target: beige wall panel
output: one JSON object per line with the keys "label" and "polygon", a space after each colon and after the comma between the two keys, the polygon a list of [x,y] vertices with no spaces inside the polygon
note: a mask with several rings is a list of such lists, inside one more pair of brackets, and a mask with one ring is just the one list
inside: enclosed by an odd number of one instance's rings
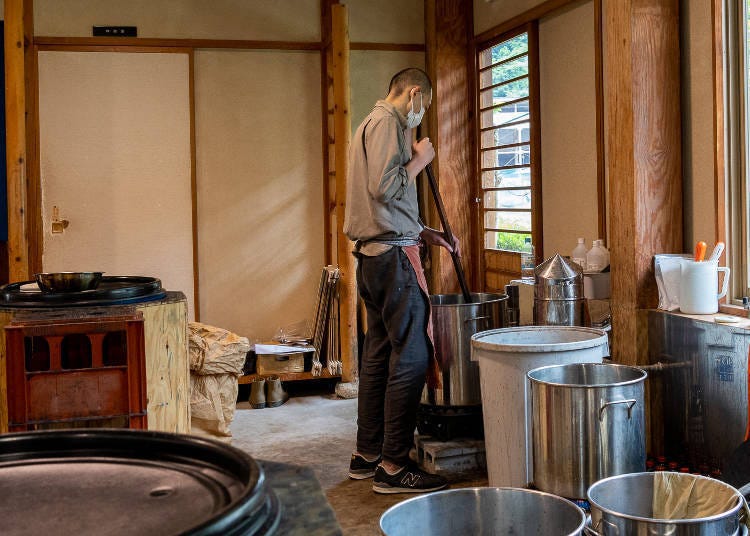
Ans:
{"label": "beige wall panel", "polygon": [[479,34],[512,18],[545,1],[546,0],[474,0],[473,4],[474,12],[474,31],[475,35]]}
{"label": "beige wall panel", "polygon": [[138,25],[138,37],[269,40],[318,41],[320,37],[320,0],[284,0],[278,1],[258,0],[34,0],[35,34],[47,36],[91,36],[92,25]]}
{"label": "beige wall panel", "polygon": [[589,1],[541,21],[539,29],[540,55],[540,89],[541,99],[543,220],[544,254],[545,258],[557,253],[568,256],[576,244],[576,237],[585,237],[589,248],[598,233],[596,143],[596,112],[593,2]]}
{"label": "beige wall panel", "polygon": [[714,170],[712,40],[711,3],[704,0],[689,0],[681,4],[682,47],[681,54],[682,67],[683,171],[683,189],[684,250],[689,252],[698,240],[703,240],[712,245],[715,240],[716,228]]}
{"label": "beige wall panel", "polygon": [[413,43],[424,43],[424,0],[346,0],[341,2],[347,6],[349,14],[349,27],[350,41],[355,42]]}
{"label": "beige wall panel", "polygon": [[203,322],[220,326],[254,339],[269,339],[280,326],[311,318],[324,257],[320,68],[318,52],[196,51],[195,64],[196,125],[201,317]]}
{"label": "beige wall panel", "polygon": [[351,100],[351,119],[352,133],[356,130],[362,120],[369,114],[377,100],[384,99],[388,92],[388,85],[393,75],[400,70],[409,67],[416,67],[424,69],[424,52],[382,51],[359,51],[355,50],[350,52]]}
{"label": "beige wall panel", "polygon": [[[39,52],[40,140],[43,227],[44,231],[43,266],[45,271],[103,271],[110,275],[143,275],[160,277],[165,288],[185,292],[193,314],[193,270],[189,82],[188,54],[149,54],[94,52]],[[59,207],[59,217],[70,221],[69,227],[61,234],[50,233],[54,205]]]}

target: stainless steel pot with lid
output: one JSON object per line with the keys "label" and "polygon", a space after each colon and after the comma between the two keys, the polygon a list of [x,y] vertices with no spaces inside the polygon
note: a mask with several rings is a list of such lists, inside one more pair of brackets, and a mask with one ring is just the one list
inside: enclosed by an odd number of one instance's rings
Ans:
{"label": "stainless steel pot with lid", "polygon": [[582,270],[578,264],[567,261],[560,254],[556,254],[535,268],[534,319],[534,325],[559,325],[582,326],[588,324],[584,291]]}

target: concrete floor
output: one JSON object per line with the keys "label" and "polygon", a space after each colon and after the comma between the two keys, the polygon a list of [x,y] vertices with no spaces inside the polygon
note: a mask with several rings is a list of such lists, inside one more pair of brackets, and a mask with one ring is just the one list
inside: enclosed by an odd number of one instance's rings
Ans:
{"label": "concrete floor", "polygon": [[[231,428],[233,435],[232,444],[259,459],[307,466],[313,469],[334,511],[345,536],[375,536],[381,534],[378,527],[380,516],[388,507],[415,495],[411,494],[391,495],[375,494],[371,488],[371,480],[350,480],[347,475],[350,456],[355,445],[357,401],[340,399],[324,390],[313,394],[307,393],[292,397],[281,407],[252,410],[247,402],[239,402]],[[481,474],[450,478],[452,487],[487,485],[486,476]]]}

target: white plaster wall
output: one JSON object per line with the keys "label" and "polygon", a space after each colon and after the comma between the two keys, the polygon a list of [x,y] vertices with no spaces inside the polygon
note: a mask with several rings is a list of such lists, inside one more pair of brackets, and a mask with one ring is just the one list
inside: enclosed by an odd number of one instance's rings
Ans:
{"label": "white plaster wall", "polygon": [[201,316],[203,322],[221,326],[257,340],[269,339],[280,326],[311,318],[324,257],[320,68],[319,53],[294,52],[203,50],[196,53],[195,74],[198,210]]}
{"label": "white plaster wall", "polygon": [[353,50],[350,54],[351,102],[351,121],[352,133],[356,130],[360,122],[372,111],[374,103],[387,95],[389,82],[395,73],[407,67],[416,67],[424,69],[425,57],[424,52],[382,51],[361,51]]}
{"label": "white plaster wall", "polygon": [[424,43],[424,0],[343,0],[349,14],[349,37],[352,42],[414,43]]}
{"label": "white plaster wall", "polygon": [[711,244],[715,242],[716,233],[713,119],[712,27],[711,4],[702,0],[684,0],[680,3],[682,83],[683,210],[684,232],[684,251],[690,251],[699,239]]}
{"label": "white plaster wall", "polygon": [[473,4],[474,14],[474,29],[475,35],[479,34],[528,10],[535,6],[544,2],[546,0],[474,0]]}
{"label": "white plaster wall", "polygon": [[51,36],[91,36],[92,25],[138,25],[138,37],[226,39],[320,41],[320,0],[86,0],[34,0],[34,22],[36,35]]}
{"label": "white plaster wall", "polygon": [[[110,275],[139,275],[159,277],[165,289],[185,292],[193,316],[193,259],[191,215],[192,209],[190,148],[189,67],[187,54],[157,54],[68,52],[44,51],[39,53],[40,147],[43,229],[43,267],[45,271],[103,271]],[[70,221],[69,227],[61,234],[51,234],[52,206],[59,206],[60,218]]]}
{"label": "white plaster wall", "polygon": [[598,233],[597,172],[594,9],[593,2],[588,1],[541,20],[539,27],[540,71],[541,137],[544,257],[548,257],[554,254],[569,255],[576,245],[576,238],[585,237],[589,249]]}

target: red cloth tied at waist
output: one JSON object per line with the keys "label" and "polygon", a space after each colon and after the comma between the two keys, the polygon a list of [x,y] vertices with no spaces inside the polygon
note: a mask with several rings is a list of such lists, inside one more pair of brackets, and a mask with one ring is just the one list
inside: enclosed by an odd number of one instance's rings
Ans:
{"label": "red cloth tied at waist", "polygon": [[429,294],[422,264],[418,244],[411,246],[402,246],[402,249],[407,256],[414,270],[420,288],[424,294],[428,308],[427,333],[430,343],[430,352],[429,361],[426,374],[426,383],[429,388],[438,389],[442,387],[440,365],[434,350],[435,347],[434,342],[433,327]]}

